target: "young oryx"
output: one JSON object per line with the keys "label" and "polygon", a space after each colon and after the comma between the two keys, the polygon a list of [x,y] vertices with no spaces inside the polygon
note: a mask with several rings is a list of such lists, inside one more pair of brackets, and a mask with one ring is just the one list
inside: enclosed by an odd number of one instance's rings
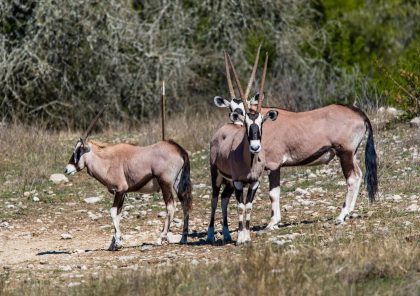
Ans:
{"label": "young oryx", "polygon": [[116,250],[122,247],[122,240],[120,228],[120,223],[124,199],[127,192],[157,192],[161,190],[168,214],[161,235],[156,243],[162,244],[162,239],[166,239],[170,224],[173,219],[175,210],[175,197],[176,195],[182,204],[184,219],[183,231],[181,243],[187,243],[189,212],[192,203],[189,158],[187,152],[179,145],[172,140],[162,141],[149,146],[143,147],[130,144],[105,144],[87,139],[97,121],[104,110],[97,115],[81,138],[77,141],[72,155],[64,173],[72,175],[86,167],[88,174],[96,179],[106,187],[110,193],[114,194],[114,202],[110,211],[115,230],[109,250]]}
{"label": "young oryx", "polygon": [[[212,190],[211,216],[208,231],[208,241],[214,242],[214,217],[221,185],[224,183],[225,187],[222,194],[223,229],[224,241],[232,240],[231,239],[227,223],[227,207],[230,196],[234,190],[238,205],[239,226],[237,244],[241,244],[251,240],[250,235],[250,223],[253,199],[258,188],[265,165],[264,149],[261,144],[263,123],[268,119],[275,120],[277,117],[277,111],[269,111],[263,116],[261,113],[261,106],[263,95],[261,95],[259,99],[257,111],[248,112],[247,104],[243,113],[232,112],[230,115],[233,121],[241,121],[244,126],[240,126],[232,124],[228,124],[219,129],[212,138],[210,145],[210,158]],[[260,87],[260,93],[263,94],[263,90],[267,63],[267,58],[264,68],[262,81]],[[243,189],[245,184],[249,185],[248,192],[244,200]]]}
{"label": "young oryx", "polygon": [[[356,158],[356,153],[367,131],[368,135],[365,151],[366,181],[370,203],[374,201],[378,186],[377,175],[377,160],[371,123],[365,113],[356,107],[336,104],[305,112],[292,112],[277,108],[261,108],[263,113],[272,109],[278,112],[279,120],[266,124],[264,131],[265,135],[263,141],[266,160],[266,165],[265,169],[269,171],[269,194],[272,205],[272,215],[270,223],[266,226],[266,230],[272,230],[281,220],[280,207],[280,167],[328,164],[336,155],[339,157],[343,173],[347,183],[347,194],[340,214],[336,219],[336,223],[342,223],[354,208],[362,179],[362,172]],[[230,86],[231,102],[218,96],[213,99],[218,107],[226,107],[239,113],[238,109],[245,110],[245,106],[251,107],[258,101],[258,94],[248,102],[249,92],[252,84],[251,79],[244,96],[235,71],[233,70],[244,104],[238,104],[234,91]],[[227,78],[229,85],[233,85],[227,72]],[[225,59],[226,70],[228,68],[227,59]],[[234,69],[233,65],[229,58],[230,66]],[[256,64],[258,60],[259,50],[258,50]],[[238,120],[235,124],[242,124]]]}

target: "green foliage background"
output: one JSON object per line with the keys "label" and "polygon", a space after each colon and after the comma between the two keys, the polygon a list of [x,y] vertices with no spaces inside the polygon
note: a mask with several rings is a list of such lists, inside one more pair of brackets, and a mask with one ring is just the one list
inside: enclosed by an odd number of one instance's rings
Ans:
{"label": "green foliage background", "polygon": [[158,115],[159,87],[161,78],[168,81],[169,113],[184,113],[209,112],[213,96],[227,94],[223,63],[223,49],[230,53],[244,84],[248,78],[256,50],[261,41],[270,61],[267,85],[267,104],[297,110],[304,110],[335,102],[356,104],[364,108],[375,107],[379,105],[393,105],[404,110],[409,117],[419,113],[420,34],[420,3],[414,0],[367,1],[355,0],[317,0],[217,1],[163,0],[159,1],[139,0],[111,1],[79,0],[72,1],[56,0],[29,1],[8,0],[0,2],[0,118],[5,122],[41,123],[52,128],[79,128],[85,126],[102,105],[109,104],[111,111],[106,113],[107,120],[135,123]]}

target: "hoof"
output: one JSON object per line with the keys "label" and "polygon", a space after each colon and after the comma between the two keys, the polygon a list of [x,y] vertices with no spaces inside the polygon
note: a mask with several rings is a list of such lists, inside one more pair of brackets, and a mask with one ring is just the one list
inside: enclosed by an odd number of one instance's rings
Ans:
{"label": "hoof", "polygon": [[250,232],[249,230],[245,230],[244,239],[245,243],[250,242],[251,242]]}
{"label": "hoof", "polygon": [[238,231],[238,238],[236,244],[237,245],[242,245],[246,243],[245,236],[245,232],[243,231]]}
{"label": "hoof", "polygon": [[187,235],[183,235],[180,241],[178,242],[181,244],[187,244]]}
{"label": "hoof", "polygon": [[206,241],[211,244],[214,244],[215,243],[214,228],[210,227],[209,226],[208,231],[207,239]]}
{"label": "hoof", "polygon": [[108,249],[110,251],[116,251],[122,248],[122,238],[121,238],[118,240],[115,239],[115,237],[113,237],[110,245]]}
{"label": "hoof", "polygon": [[278,224],[280,222],[272,223],[274,222],[270,222],[263,231],[268,232],[279,229]]}
{"label": "hoof", "polygon": [[335,224],[338,225],[345,223],[346,218],[347,216],[342,217],[340,216],[335,219]]}
{"label": "hoof", "polygon": [[232,241],[232,240],[229,229],[228,228],[224,228],[223,231],[223,241],[226,243],[228,243]]}

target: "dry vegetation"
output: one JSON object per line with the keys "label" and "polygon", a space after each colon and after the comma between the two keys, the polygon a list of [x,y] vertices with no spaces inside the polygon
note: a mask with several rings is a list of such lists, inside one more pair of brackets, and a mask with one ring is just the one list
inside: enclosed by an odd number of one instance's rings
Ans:
{"label": "dry vegetation", "polygon": [[[241,77],[248,76],[258,43],[263,42],[263,51],[269,54],[267,89],[270,105],[302,110],[332,102],[350,103],[357,102],[359,106],[368,107],[375,106],[386,99],[385,90],[377,90],[371,82],[372,51],[381,54],[383,50],[390,65],[418,32],[412,21],[418,14],[418,5],[407,3],[401,6],[402,11],[396,18],[385,15],[363,17],[356,25],[376,23],[389,18],[393,19],[392,26],[406,34],[376,40],[375,27],[359,38],[360,30],[352,24],[345,23],[344,32],[329,31],[329,28],[341,27],[336,19],[328,20],[321,2],[300,0],[290,1],[191,1],[187,0],[167,1],[132,0],[88,1],[16,1],[0,1],[0,116],[2,121],[32,124],[36,123],[53,128],[80,128],[85,126],[98,107],[106,103],[113,107],[114,112],[106,114],[108,121],[121,121],[135,124],[158,113],[158,92],[161,79],[167,79],[168,95],[174,103],[169,106],[171,112],[202,110],[211,104],[213,95],[226,95],[222,51],[227,50],[232,56]],[[341,35],[364,42],[361,46],[358,42],[357,49],[362,51],[367,73],[361,73],[358,59],[354,60],[350,44],[341,44]],[[373,9],[368,5],[360,8],[362,16]],[[341,58],[352,65],[342,66],[340,53],[346,56]],[[345,28],[353,28],[348,33]]]}
{"label": "dry vegetation", "polygon": [[[256,200],[253,220],[252,245],[237,248],[234,244],[222,245],[219,234],[216,246],[205,244],[209,208],[208,140],[213,131],[226,120],[224,116],[209,119],[214,113],[198,114],[196,118],[170,117],[168,132],[191,152],[194,193],[190,245],[167,245],[159,247],[153,245],[163,221],[157,214],[164,209],[160,194],[152,195],[130,194],[126,203],[122,227],[126,248],[112,253],[105,250],[111,238],[112,230],[108,209],[111,205],[111,197],[102,186],[83,172],[71,177],[69,183],[57,185],[48,182],[50,173],[61,172],[68,159],[78,134],[69,132],[51,133],[39,128],[29,128],[13,125],[0,127],[0,269],[0,295],[25,295],[90,294],[94,295],[131,294],[151,295],[174,294],[234,295],[245,294],[309,295],[366,294],[397,295],[418,295],[420,288],[420,211],[414,205],[420,205],[419,132],[405,124],[394,124],[376,131],[376,141],[380,159],[380,200],[373,205],[368,205],[366,190],[361,191],[353,218],[343,225],[337,226],[332,223],[344,198],[345,187],[337,160],[329,167],[297,168],[285,169],[282,178],[282,227],[268,234],[257,235],[258,231],[268,222],[270,210],[266,177]],[[127,132],[127,128],[110,129],[93,137],[103,141],[116,142],[125,141],[145,144],[157,141],[161,132],[154,122]],[[229,209],[230,225],[232,232],[237,228],[236,207],[233,197]],[[97,204],[86,204],[83,199],[90,196],[99,196],[103,199]],[[62,233],[69,233],[73,239],[61,240]],[[180,232],[180,227],[175,225],[173,232]],[[40,198],[39,202],[32,201],[34,196]],[[297,188],[307,190],[303,194]]]}

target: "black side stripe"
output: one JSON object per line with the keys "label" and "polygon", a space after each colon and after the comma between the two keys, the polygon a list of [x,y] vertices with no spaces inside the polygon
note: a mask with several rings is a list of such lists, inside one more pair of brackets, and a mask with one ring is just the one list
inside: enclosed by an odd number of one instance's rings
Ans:
{"label": "black side stripe", "polygon": [[306,165],[312,162],[313,162],[332,149],[334,149],[330,146],[324,146],[321,148],[313,154],[305,159],[295,164],[292,164],[295,166]]}

